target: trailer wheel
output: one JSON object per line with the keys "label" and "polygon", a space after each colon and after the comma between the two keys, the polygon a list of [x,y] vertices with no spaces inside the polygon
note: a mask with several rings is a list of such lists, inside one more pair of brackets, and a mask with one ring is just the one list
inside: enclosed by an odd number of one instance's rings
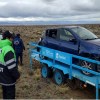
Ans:
{"label": "trailer wheel", "polygon": [[53,77],[54,81],[57,85],[61,85],[64,84],[65,80],[65,77],[62,71],[58,70],[55,70],[54,72],[54,76]]}
{"label": "trailer wheel", "polygon": [[52,69],[45,64],[42,64],[41,71],[41,76],[44,78],[48,78],[52,77],[52,73],[53,73]]}

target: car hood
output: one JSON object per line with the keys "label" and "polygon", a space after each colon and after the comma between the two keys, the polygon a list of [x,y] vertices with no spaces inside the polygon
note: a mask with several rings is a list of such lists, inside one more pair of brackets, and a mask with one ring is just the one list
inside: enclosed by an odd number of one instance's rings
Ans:
{"label": "car hood", "polygon": [[88,42],[95,45],[100,46],[100,39],[96,39],[94,40],[87,40],[87,42]]}

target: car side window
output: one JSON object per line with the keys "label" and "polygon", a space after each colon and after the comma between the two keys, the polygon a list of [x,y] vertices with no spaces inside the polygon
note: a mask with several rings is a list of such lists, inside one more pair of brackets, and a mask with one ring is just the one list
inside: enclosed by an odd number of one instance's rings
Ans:
{"label": "car side window", "polygon": [[72,41],[70,40],[74,39],[74,37],[69,31],[65,29],[65,31],[64,29],[62,34],[60,34],[60,40],[68,41]]}
{"label": "car side window", "polygon": [[46,32],[46,36],[52,38],[56,39],[57,37],[57,29],[50,29],[52,30],[47,30]]}

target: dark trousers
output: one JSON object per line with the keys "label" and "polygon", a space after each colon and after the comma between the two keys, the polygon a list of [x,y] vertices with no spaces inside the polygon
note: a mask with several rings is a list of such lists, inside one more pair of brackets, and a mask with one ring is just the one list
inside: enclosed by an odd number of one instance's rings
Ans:
{"label": "dark trousers", "polygon": [[3,99],[15,99],[15,85],[11,85],[13,86],[2,86],[3,94]]}
{"label": "dark trousers", "polygon": [[23,64],[23,53],[16,53],[16,60],[17,66],[19,62],[19,57],[20,59],[20,64]]}

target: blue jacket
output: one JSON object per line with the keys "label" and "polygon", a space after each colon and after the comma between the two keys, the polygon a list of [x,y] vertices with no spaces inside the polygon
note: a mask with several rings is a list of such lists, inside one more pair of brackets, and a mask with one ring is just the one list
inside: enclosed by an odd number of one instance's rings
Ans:
{"label": "blue jacket", "polygon": [[26,50],[25,49],[22,39],[20,37],[16,36],[13,41],[13,46],[16,53],[22,53],[24,51],[22,50]]}

